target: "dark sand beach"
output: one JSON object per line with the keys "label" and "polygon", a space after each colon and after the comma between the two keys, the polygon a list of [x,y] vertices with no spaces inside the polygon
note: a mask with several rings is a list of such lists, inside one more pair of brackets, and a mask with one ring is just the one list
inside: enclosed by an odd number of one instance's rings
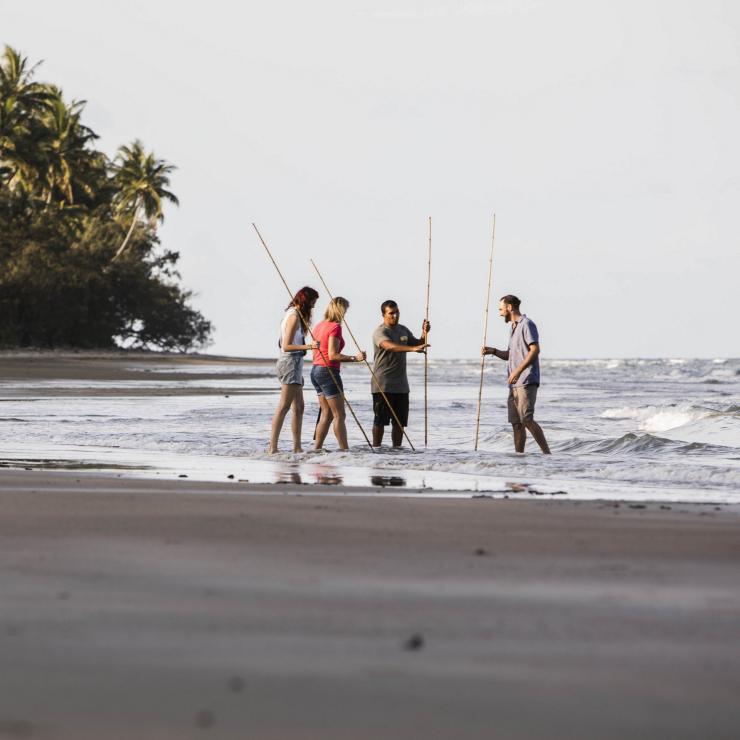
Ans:
{"label": "dark sand beach", "polygon": [[[30,384],[47,381],[59,381],[76,382],[86,386],[85,394],[89,396],[103,395],[107,397],[125,396],[222,395],[222,388],[197,385],[197,381],[219,381],[243,378],[244,367],[250,367],[250,378],[265,378],[264,386],[229,390],[232,395],[248,394],[259,392],[274,392],[273,371],[274,361],[193,354],[122,351],[0,351],[0,379]],[[34,397],[79,395],[79,387],[47,386],[39,385],[33,388]],[[233,366],[234,373],[214,372],[208,368],[215,364]],[[166,384],[171,381],[189,380],[188,387],[177,388]],[[13,390],[5,389],[4,394],[13,398]],[[123,384],[118,387],[110,387],[110,382]],[[189,369],[188,375],[183,376],[182,369]],[[17,393],[28,394],[27,388]]]}
{"label": "dark sand beach", "polygon": [[130,479],[88,473],[0,470],[0,737],[92,739],[173,738],[736,738],[740,730],[740,513],[735,507],[479,499],[457,500],[342,496],[342,488],[302,487]]}

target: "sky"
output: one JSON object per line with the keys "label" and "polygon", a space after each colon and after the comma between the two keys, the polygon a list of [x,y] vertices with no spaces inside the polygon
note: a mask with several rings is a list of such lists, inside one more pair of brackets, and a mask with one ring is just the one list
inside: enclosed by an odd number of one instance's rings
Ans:
{"label": "sky", "polygon": [[507,331],[495,308],[501,294],[515,293],[540,330],[543,357],[740,357],[740,255],[737,218],[740,188],[740,4],[727,0],[329,0],[190,4],[165,0],[111,4],[83,0],[0,2],[0,40],[42,64],[36,78],[60,85],[68,99],[88,100],[83,120],[101,137],[97,145],[112,157],[119,146],[140,138],[147,148],[178,167],[170,182],[182,205],[168,207],[160,234],[164,247],[178,251],[183,285],[194,292],[193,304],[216,325],[211,353],[253,357],[274,357],[287,294],[252,227],[256,223],[293,291],[306,284],[320,289],[319,314],[328,299],[309,261],[313,258],[332,292],[350,299],[349,325],[365,350],[380,319],[380,303],[390,297],[400,303],[401,321],[416,332],[424,315],[427,281],[428,219],[432,219],[430,358],[477,358],[482,343],[493,213],[496,219],[488,345],[505,346]]}

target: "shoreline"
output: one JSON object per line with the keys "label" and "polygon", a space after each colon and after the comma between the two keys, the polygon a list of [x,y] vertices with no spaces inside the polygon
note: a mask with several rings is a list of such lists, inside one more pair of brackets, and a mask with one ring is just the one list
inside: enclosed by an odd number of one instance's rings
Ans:
{"label": "shoreline", "polygon": [[[274,480],[247,479],[232,475],[216,477],[215,473],[201,477],[140,465],[83,463],[61,459],[0,458],[0,490],[7,481],[19,490],[35,490],[40,488],[65,491],[86,490],[196,493],[211,495],[246,496],[257,494],[267,496],[399,498],[458,501],[483,499],[517,502],[561,503],[570,505],[595,504],[619,508],[621,506],[637,510],[655,507],[664,510],[675,508],[740,512],[740,503],[726,501],[721,498],[689,501],[684,498],[668,498],[665,494],[651,498],[641,493],[634,497],[625,496],[623,492],[618,496],[573,496],[564,491],[543,489],[541,485],[499,481],[500,488],[451,488],[408,485],[403,476],[415,471],[388,469],[379,469],[364,482],[344,482],[344,476],[350,468],[342,466],[333,467],[323,455],[316,463],[322,470],[312,481],[304,480],[297,465],[266,461],[249,461],[254,470],[255,462],[273,465],[283,469]],[[500,480],[488,475],[491,480]],[[594,487],[588,483],[583,487]]]}
{"label": "shoreline", "polygon": [[0,674],[0,735],[78,740],[175,737],[262,738],[520,738],[731,738],[740,726],[740,567],[740,507],[630,505],[595,501],[396,498],[325,487],[327,495],[306,495],[306,486],[248,485],[235,492],[233,484],[135,479],[55,471],[1,471],[0,478],[0,650],[5,670]]}

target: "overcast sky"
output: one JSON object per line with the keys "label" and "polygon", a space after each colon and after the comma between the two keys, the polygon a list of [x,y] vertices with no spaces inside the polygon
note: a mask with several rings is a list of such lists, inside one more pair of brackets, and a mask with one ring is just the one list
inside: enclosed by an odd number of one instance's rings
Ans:
{"label": "overcast sky", "polygon": [[492,214],[497,218],[489,344],[506,345],[506,331],[494,308],[498,296],[512,291],[523,300],[523,310],[538,323],[545,357],[740,356],[740,240],[740,4],[729,0],[349,0],[301,2],[188,3],[150,0],[113,4],[79,0],[0,2],[0,40],[43,62],[37,77],[60,85],[68,98],[88,100],[84,120],[101,136],[99,146],[110,154],[135,138],[178,167],[171,181],[182,207],[168,209],[161,236],[166,247],[180,251],[183,285],[196,291],[195,305],[217,326],[211,352],[247,356],[272,356],[287,296],[250,225],[256,221],[292,287],[319,285],[308,259],[314,258],[332,290],[350,299],[349,324],[366,348],[380,319],[379,304],[389,297],[400,302],[402,323],[419,328],[426,292],[427,218],[434,220],[431,307],[433,357],[476,357],[481,344]]}

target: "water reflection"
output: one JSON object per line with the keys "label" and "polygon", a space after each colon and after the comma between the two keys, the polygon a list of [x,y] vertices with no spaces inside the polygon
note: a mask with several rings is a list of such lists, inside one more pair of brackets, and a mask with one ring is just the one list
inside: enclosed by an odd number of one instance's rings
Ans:
{"label": "water reflection", "polygon": [[275,484],[295,484],[302,485],[302,480],[301,475],[296,471],[279,471],[276,476]]}
{"label": "water reflection", "polygon": [[387,476],[375,475],[370,477],[371,485],[382,487],[392,486],[401,487],[406,485],[406,481],[403,477],[397,476]]}
{"label": "water reflection", "polygon": [[328,485],[341,485],[343,482],[343,477],[335,468],[328,466],[318,465],[313,468],[312,473],[317,484]]}

